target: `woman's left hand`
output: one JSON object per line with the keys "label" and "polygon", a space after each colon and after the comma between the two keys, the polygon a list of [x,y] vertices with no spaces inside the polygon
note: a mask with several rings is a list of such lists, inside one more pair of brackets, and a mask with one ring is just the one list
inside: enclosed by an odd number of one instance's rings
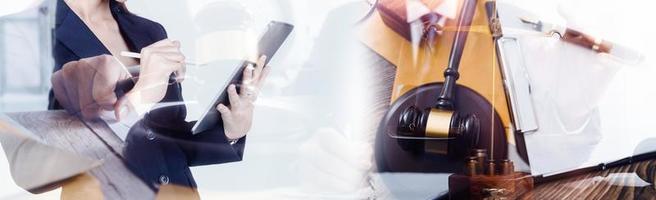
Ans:
{"label": "woman's left hand", "polygon": [[267,77],[269,72],[268,68],[263,67],[266,60],[266,55],[262,55],[258,60],[255,67],[251,65],[247,66],[244,71],[239,93],[238,95],[235,85],[230,85],[228,91],[230,104],[229,108],[223,104],[219,104],[216,109],[220,112],[223,122],[225,135],[230,140],[235,140],[245,136],[251,128],[252,124],[254,104],[265,80]]}

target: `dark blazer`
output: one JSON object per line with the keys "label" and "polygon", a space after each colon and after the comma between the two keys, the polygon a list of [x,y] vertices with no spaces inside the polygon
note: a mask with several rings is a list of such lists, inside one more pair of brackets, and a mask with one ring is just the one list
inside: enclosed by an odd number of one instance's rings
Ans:
{"label": "dark blazer", "polygon": [[[126,163],[140,178],[155,187],[163,183],[174,183],[179,185],[196,187],[188,167],[191,166],[213,164],[238,161],[242,159],[245,142],[245,138],[240,139],[236,144],[231,145],[227,140],[224,133],[222,124],[206,132],[193,135],[190,130],[195,122],[189,123],[185,122],[186,110],[185,105],[179,105],[156,109],[146,114],[143,119],[132,127],[126,141],[127,145],[123,152]],[[65,63],[81,59],[111,53],[63,0],[58,0],[56,14],[56,25],[54,31],[54,41],[53,54],[55,62],[54,72],[60,70]],[[157,23],[130,13],[120,4],[111,0],[110,5],[111,13],[118,24],[121,33],[131,51],[140,52],[142,48],[168,37],[164,27]],[[168,87],[167,92],[162,102],[183,102],[181,84],[173,84]],[[49,99],[49,109],[62,109],[51,91]]]}

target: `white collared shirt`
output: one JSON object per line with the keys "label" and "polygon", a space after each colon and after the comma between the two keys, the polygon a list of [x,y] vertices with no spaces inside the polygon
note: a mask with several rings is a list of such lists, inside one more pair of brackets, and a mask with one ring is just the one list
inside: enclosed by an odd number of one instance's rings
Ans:
{"label": "white collared shirt", "polygon": [[[429,12],[434,12],[442,16],[437,23],[439,25],[443,27],[445,24],[447,19],[454,19],[457,14],[458,0],[445,0],[436,7],[431,11],[427,6],[419,0],[406,0],[407,21],[410,25],[411,31],[411,39],[413,42],[417,40],[415,39],[421,38],[424,30],[423,24],[420,18],[425,15],[431,13]],[[441,33],[441,31],[437,33]]]}
{"label": "white collared shirt", "polygon": [[[419,18],[431,12],[431,11],[427,6],[419,0],[407,0],[406,6],[407,14],[407,22],[409,23],[419,21]],[[457,12],[458,0],[445,0],[434,9],[432,11],[439,14],[444,17],[439,20],[438,24],[443,26],[446,21],[445,17],[449,19],[453,19],[457,16]]]}

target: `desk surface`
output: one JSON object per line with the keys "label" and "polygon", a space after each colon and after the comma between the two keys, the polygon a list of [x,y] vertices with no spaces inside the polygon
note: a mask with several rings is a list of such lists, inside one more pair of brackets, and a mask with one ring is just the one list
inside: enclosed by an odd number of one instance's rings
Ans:
{"label": "desk surface", "polygon": [[[537,186],[532,192],[533,199],[656,199],[656,187],[653,182],[656,178],[656,159],[645,161],[623,166],[616,167],[601,171],[597,171],[578,175],[537,185]],[[643,182],[647,181],[652,183]]]}
{"label": "desk surface", "polygon": [[[84,123],[77,118],[69,115],[63,111],[44,111],[42,112],[16,113],[6,114],[11,118],[23,126],[28,130],[36,134],[50,145],[77,153],[94,159],[103,160],[103,165],[90,171],[91,177],[78,177],[67,184],[64,184],[62,195],[67,194],[73,188],[84,188],[85,190],[98,191],[107,199],[153,199],[156,193],[126,168],[120,156],[122,145],[122,141],[102,122]],[[99,183],[99,188],[89,188],[91,184],[86,184],[80,185],[80,183]]]}

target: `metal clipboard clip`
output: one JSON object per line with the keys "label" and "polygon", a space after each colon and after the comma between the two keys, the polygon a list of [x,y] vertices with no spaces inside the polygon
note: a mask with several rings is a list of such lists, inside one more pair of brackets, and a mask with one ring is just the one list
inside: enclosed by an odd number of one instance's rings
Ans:
{"label": "metal clipboard clip", "polygon": [[501,66],[504,85],[511,109],[511,113],[515,124],[515,130],[522,133],[532,132],[539,129],[532,101],[530,81],[519,43],[517,39],[512,37],[501,37],[496,40],[497,55]]}
{"label": "metal clipboard clip", "polygon": [[523,54],[519,42],[517,38],[503,35],[502,28],[498,15],[495,1],[487,1],[485,4],[489,24],[495,43],[496,51],[502,74],[504,87],[506,91],[505,93],[508,100],[508,104],[510,108],[515,131],[522,133],[536,132],[539,128],[532,100],[530,80],[526,67]]}

